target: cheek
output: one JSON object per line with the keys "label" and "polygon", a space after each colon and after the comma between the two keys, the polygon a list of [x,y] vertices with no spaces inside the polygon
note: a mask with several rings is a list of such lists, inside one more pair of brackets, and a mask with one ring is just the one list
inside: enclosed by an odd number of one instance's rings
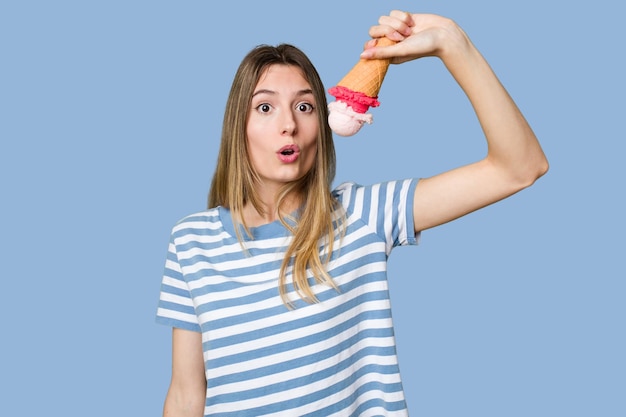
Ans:
{"label": "cheek", "polygon": [[259,149],[263,143],[263,138],[267,137],[265,127],[260,123],[254,120],[254,117],[250,117],[247,123],[246,129],[246,133],[248,145],[249,148],[253,148]]}
{"label": "cheek", "polygon": [[253,155],[256,153],[263,152],[269,145],[266,140],[262,130],[261,130],[256,127],[251,127],[249,126],[247,130],[247,146],[250,154]]}
{"label": "cheek", "polygon": [[261,162],[262,160],[263,150],[259,143],[253,139],[249,137],[247,141],[247,156],[250,163],[254,169],[258,170],[263,164]]}

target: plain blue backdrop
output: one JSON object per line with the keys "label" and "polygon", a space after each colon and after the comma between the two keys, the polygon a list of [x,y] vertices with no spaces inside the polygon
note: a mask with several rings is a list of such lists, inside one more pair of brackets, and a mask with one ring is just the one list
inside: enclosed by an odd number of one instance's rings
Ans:
{"label": "plain blue backdrop", "polygon": [[[244,55],[257,44],[287,42],[300,46],[312,59],[329,88],[354,65],[371,25],[393,8],[441,14],[454,18],[466,31],[491,64],[536,131],[549,158],[552,170],[534,185],[507,200],[423,234],[420,247],[397,249],[390,259],[390,284],[401,368],[411,416],[550,417],[626,417],[626,279],[624,234],[625,70],[622,58],[626,37],[617,3],[601,0],[592,3],[536,0],[510,3],[492,0],[406,1],[224,2],[196,1],[3,1],[0,6],[0,227],[2,343],[0,349],[1,415],[14,416],[159,416],[170,376],[170,329],[153,323],[170,228],[182,216],[203,209],[216,159],[224,105],[234,72]],[[438,59],[426,59],[390,68],[372,124],[352,138],[337,138],[338,182],[349,179],[362,183],[434,174],[481,158],[486,151],[481,131],[467,100]]]}

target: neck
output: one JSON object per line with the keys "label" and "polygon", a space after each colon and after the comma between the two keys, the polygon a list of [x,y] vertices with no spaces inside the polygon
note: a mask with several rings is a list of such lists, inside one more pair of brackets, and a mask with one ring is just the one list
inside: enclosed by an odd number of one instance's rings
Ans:
{"label": "neck", "polygon": [[246,223],[250,227],[255,227],[271,223],[279,219],[279,212],[286,213],[291,213],[296,210],[297,210],[301,202],[301,198],[292,193],[284,199],[280,207],[276,203],[275,194],[271,199],[267,198],[262,198],[262,212],[258,211],[249,201],[243,208],[243,217]]}

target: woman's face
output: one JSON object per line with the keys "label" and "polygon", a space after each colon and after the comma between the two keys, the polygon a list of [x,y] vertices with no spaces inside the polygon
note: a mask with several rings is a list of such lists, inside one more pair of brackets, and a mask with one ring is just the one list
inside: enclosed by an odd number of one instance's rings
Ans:
{"label": "woman's face", "polygon": [[315,100],[311,88],[298,67],[278,64],[269,67],[261,77],[253,93],[252,106],[247,124],[247,134],[249,157],[261,180],[261,187],[277,188],[288,182],[300,179],[310,171],[316,159],[319,126]]}

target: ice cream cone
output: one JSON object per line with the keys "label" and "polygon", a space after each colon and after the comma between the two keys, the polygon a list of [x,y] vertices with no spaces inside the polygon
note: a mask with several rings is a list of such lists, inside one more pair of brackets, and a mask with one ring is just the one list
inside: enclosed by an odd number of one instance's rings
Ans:
{"label": "ice cream cone", "polygon": [[[337,85],[329,89],[329,93],[337,99],[329,104],[329,125],[334,132],[342,136],[350,136],[358,132],[364,123],[372,124],[372,115],[366,112],[369,108],[380,106],[377,98],[390,63],[390,59],[360,59],[357,63],[344,77]],[[379,38],[376,46],[387,46],[396,43],[386,38]]]}
{"label": "ice cream cone", "polygon": [[[369,97],[373,98],[377,97],[391,61],[387,59],[360,59],[357,63],[344,77],[337,85],[342,86],[356,92],[362,93]],[[395,42],[386,38],[380,38],[377,43],[377,46],[386,46],[394,44]]]}

